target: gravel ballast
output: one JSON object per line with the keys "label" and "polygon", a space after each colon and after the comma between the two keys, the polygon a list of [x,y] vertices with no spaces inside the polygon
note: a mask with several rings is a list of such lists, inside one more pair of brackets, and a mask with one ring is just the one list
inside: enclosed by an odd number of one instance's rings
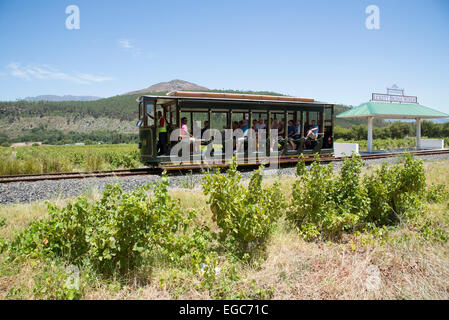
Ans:
{"label": "gravel ballast", "polygon": [[[20,182],[16,183],[0,184],[0,204],[21,203],[28,203],[33,201],[72,198],[86,193],[95,192],[103,192],[107,184],[120,184],[123,190],[126,192],[148,183],[152,183],[159,180],[161,176],[155,175],[145,175],[143,176],[113,177],[101,178],[91,178],[60,180],[51,180],[32,182]],[[193,188],[198,189],[200,185],[202,176],[201,174],[190,174],[182,176],[170,176],[169,181],[172,188]],[[294,176],[296,171],[296,167],[289,167],[276,170],[266,170],[266,175]],[[449,154],[418,156],[416,157],[427,161],[449,160]],[[365,160],[367,166],[383,163],[383,162],[394,163],[398,162],[398,158],[382,158],[384,159]],[[341,169],[342,162],[333,162],[334,169],[337,170]],[[250,176],[251,172],[245,172],[241,174],[246,178]]]}

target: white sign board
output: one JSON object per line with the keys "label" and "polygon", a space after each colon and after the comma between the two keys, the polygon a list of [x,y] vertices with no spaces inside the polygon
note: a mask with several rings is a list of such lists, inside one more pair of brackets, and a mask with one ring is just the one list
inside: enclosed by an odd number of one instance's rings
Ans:
{"label": "white sign board", "polygon": [[418,103],[417,98],[416,96],[412,96],[394,95],[385,94],[373,93],[372,96],[372,101],[388,102],[405,103]]}

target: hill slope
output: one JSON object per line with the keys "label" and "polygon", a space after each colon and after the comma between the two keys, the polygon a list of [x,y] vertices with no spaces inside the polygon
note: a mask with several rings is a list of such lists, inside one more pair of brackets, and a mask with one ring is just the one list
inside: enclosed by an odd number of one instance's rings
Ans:
{"label": "hill slope", "polygon": [[150,92],[159,92],[182,91],[180,90],[189,91],[208,91],[209,89],[205,87],[197,85],[197,84],[182,80],[177,79],[167,82],[163,82],[155,84],[145,89],[135,91],[124,94],[129,95],[142,94]]}

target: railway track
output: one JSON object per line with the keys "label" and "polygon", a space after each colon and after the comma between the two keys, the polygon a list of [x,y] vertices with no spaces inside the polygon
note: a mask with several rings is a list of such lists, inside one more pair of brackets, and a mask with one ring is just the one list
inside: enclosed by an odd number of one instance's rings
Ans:
{"label": "railway track", "polygon": [[[103,171],[81,172],[49,173],[45,174],[36,174],[18,175],[0,176],[0,184],[14,183],[19,182],[31,182],[47,180],[56,180],[79,179],[95,177],[97,178],[134,176],[162,174],[165,169],[170,174],[182,174],[188,172],[199,171],[221,167],[227,167],[229,163],[212,164],[203,161],[202,163],[193,163],[178,165],[168,165],[164,167],[152,168],[124,169]],[[365,155],[361,155],[362,160],[370,160],[395,157],[405,154],[407,152],[392,152],[390,153],[382,153]],[[449,154],[449,148],[442,150],[433,150],[407,151],[416,156],[436,155],[445,154]],[[297,163],[298,156],[284,156],[279,158],[279,162],[280,166],[292,165]],[[262,164],[262,160],[255,163],[243,163],[239,164],[239,169],[244,170],[250,170],[256,168]],[[344,157],[333,157],[330,155],[324,155],[320,157],[320,161],[325,162],[343,161]],[[312,162],[314,157],[308,157],[306,161]]]}

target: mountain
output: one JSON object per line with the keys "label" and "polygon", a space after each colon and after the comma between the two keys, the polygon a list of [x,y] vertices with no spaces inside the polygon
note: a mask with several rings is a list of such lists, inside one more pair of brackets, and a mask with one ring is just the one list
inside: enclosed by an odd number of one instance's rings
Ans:
{"label": "mountain", "polygon": [[208,91],[209,89],[205,87],[183,80],[176,79],[168,82],[163,82],[155,84],[147,88],[131,92],[124,94],[125,95],[129,95],[142,94],[152,92],[159,92],[182,91]]}
{"label": "mountain", "polygon": [[40,96],[31,97],[27,97],[22,100],[31,101],[50,101],[54,102],[69,101],[93,101],[97,100],[102,99],[101,97],[91,96],[78,96],[66,95],[62,96],[54,95],[38,95]]}

